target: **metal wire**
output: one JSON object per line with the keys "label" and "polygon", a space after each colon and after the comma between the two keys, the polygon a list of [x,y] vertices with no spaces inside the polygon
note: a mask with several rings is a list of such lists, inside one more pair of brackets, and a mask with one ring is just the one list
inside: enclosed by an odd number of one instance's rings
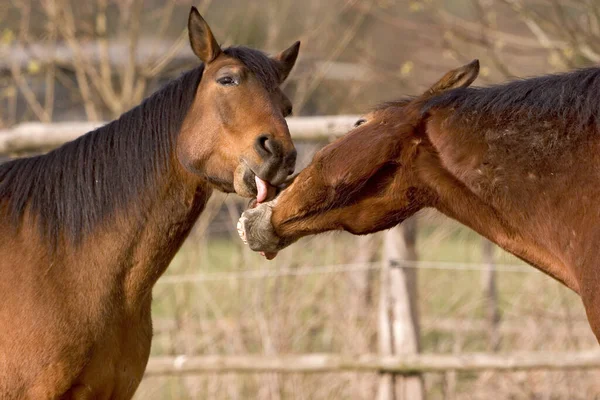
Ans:
{"label": "metal wire", "polygon": [[[376,262],[344,264],[310,267],[286,268],[278,268],[232,272],[168,275],[162,277],[156,284],[175,284],[245,279],[257,279],[287,276],[300,276],[339,273],[369,270],[378,270],[384,267],[384,261]],[[388,265],[399,268],[447,270],[464,271],[485,271],[490,269],[489,265],[481,263],[469,263],[424,261],[390,260]],[[494,264],[493,269],[498,272],[509,272],[528,273],[536,271],[535,268],[524,265],[508,264]]]}

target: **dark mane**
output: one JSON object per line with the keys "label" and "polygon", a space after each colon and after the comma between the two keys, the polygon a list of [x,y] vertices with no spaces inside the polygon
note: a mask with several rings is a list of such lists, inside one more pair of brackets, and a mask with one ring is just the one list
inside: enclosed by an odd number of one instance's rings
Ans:
{"label": "dark mane", "polygon": [[[77,243],[104,220],[115,215],[116,210],[124,210],[133,200],[142,216],[150,201],[144,195],[149,188],[154,188],[168,175],[173,147],[183,121],[194,99],[196,90],[203,74],[204,66],[200,65],[172,81],[143,101],[140,105],[125,113],[116,120],[54,150],[44,155],[10,161],[0,166],[0,205],[5,205],[8,214],[17,228],[26,209],[36,216],[42,235],[55,243],[62,234]],[[237,58],[249,68],[268,89],[278,85],[278,71],[273,61],[261,52],[243,47],[224,49],[225,54]]]}
{"label": "dark mane", "polygon": [[372,110],[373,111],[380,111],[385,110],[391,108],[401,108],[405,106],[415,99],[416,98],[411,96],[408,96],[392,101],[385,102],[377,104]]}
{"label": "dark mane", "polygon": [[50,239],[57,238],[60,233],[68,234],[78,241],[95,227],[99,221],[114,213],[115,209],[123,208],[143,190],[149,186],[156,184],[156,180],[166,172],[173,141],[192,102],[203,71],[202,65],[174,80],[116,120],[54,150],[44,155],[15,160],[0,166],[0,200],[8,202],[8,210],[14,222],[18,223],[27,206],[36,214],[43,233]]}
{"label": "dark mane", "polygon": [[486,120],[492,119],[506,123],[525,120],[529,122],[552,118],[556,118],[566,124],[574,125],[580,128],[598,124],[600,107],[600,68],[588,68],[567,73],[530,78],[484,88],[462,88],[451,90],[431,99],[424,104],[422,111],[426,112],[437,107],[452,107],[456,116],[468,116],[471,122],[484,128]]}
{"label": "dark mane", "polygon": [[426,101],[422,109],[423,114],[436,108],[449,110],[448,123],[455,125],[455,130],[463,136],[486,144],[487,150],[484,163],[501,167],[494,173],[497,179],[500,175],[500,170],[517,174],[525,170],[546,174],[554,171],[558,165],[569,165],[558,161],[569,157],[593,136],[597,137],[600,133],[600,68],[590,68],[557,75],[551,75],[515,81],[485,88],[466,88],[454,89]]}

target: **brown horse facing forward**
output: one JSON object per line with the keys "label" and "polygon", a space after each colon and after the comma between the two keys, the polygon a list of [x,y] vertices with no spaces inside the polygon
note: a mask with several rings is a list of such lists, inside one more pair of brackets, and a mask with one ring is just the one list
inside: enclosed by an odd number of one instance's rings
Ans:
{"label": "brown horse facing forward", "polygon": [[581,296],[593,331],[600,341],[600,155],[600,68],[586,69],[564,74],[534,78],[486,88],[467,88],[478,74],[479,66],[476,61],[446,75],[425,93],[417,97],[382,105],[359,121],[349,134],[324,148],[316,154],[312,162],[279,197],[244,213],[237,228],[254,251],[276,252],[303,236],[333,230],[345,230],[355,234],[366,234],[393,227],[424,207],[432,207],[470,227],[510,252],[563,283]]}
{"label": "brown horse facing forward", "polygon": [[126,399],[132,397],[144,373],[151,345],[151,289],[167,267],[205,206],[213,188],[259,199],[293,172],[296,154],[284,117],[291,112],[290,102],[278,88],[293,67],[298,54],[299,42],[274,58],[248,48],[220,49],[205,21],[193,7],[188,22],[191,47],[203,64],[170,83],[117,120],[45,155],[12,161],[0,167],[0,399],[52,399],[56,398],[97,399]]}

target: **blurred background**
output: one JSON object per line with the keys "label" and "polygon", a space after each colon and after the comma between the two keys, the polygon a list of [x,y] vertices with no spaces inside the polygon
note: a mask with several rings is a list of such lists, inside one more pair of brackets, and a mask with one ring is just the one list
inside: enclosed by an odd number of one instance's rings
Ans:
{"label": "blurred background", "polygon": [[[198,63],[188,46],[186,23],[191,4],[198,7],[222,45],[247,45],[274,54],[301,39],[300,59],[283,89],[293,102],[295,116],[361,114],[380,102],[420,93],[450,69],[479,58],[482,66],[476,85],[487,85],[512,79],[596,65],[600,59],[600,2],[596,0],[251,0],[177,1],[149,0],[3,0],[0,9],[0,130],[23,122],[104,121],[117,117],[169,80]],[[235,196],[214,195],[186,243],[154,290],[154,338],[152,356],[181,355],[263,355],[323,353],[353,355],[401,352],[393,338],[395,323],[410,323],[405,350],[440,354],[473,352],[564,351],[595,349],[597,345],[578,297],[555,281],[489,244],[469,229],[431,211],[422,212],[401,229],[361,238],[341,233],[308,238],[284,251],[270,263],[243,246],[234,227],[246,203]],[[386,392],[386,377],[375,372],[335,372],[323,374],[237,373],[145,377],[136,395],[138,399],[381,399],[402,398]],[[555,371],[427,373],[416,377],[427,399],[600,399],[600,372],[568,369]],[[330,139],[326,137],[297,143],[300,169]],[[408,261],[400,265],[403,288],[388,282],[396,259]],[[393,302],[407,302],[412,313],[403,321],[393,309]],[[390,289],[400,291],[390,299]]]}

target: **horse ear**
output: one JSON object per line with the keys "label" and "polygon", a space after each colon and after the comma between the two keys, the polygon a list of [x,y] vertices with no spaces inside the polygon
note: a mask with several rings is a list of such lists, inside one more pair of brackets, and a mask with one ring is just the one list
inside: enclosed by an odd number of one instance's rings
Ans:
{"label": "horse ear", "polygon": [[447,73],[424,94],[429,95],[435,95],[447,90],[463,87],[468,87],[478,76],[480,67],[479,60],[476,59],[471,62],[459,68],[452,70]]}
{"label": "horse ear", "polygon": [[278,61],[280,65],[280,83],[283,83],[287,78],[293,67],[294,66],[298,56],[301,42],[297,41],[291,46],[273,58]]}
{"label": "horse ear", "polygon": [[220,47],[215,39],[209,26],[194,6],[192,6],[190,12],[188,20],[188,31],[191,48],[196,55],[202,61],[206,64],[211,62],[218,57],[221,52]]}

